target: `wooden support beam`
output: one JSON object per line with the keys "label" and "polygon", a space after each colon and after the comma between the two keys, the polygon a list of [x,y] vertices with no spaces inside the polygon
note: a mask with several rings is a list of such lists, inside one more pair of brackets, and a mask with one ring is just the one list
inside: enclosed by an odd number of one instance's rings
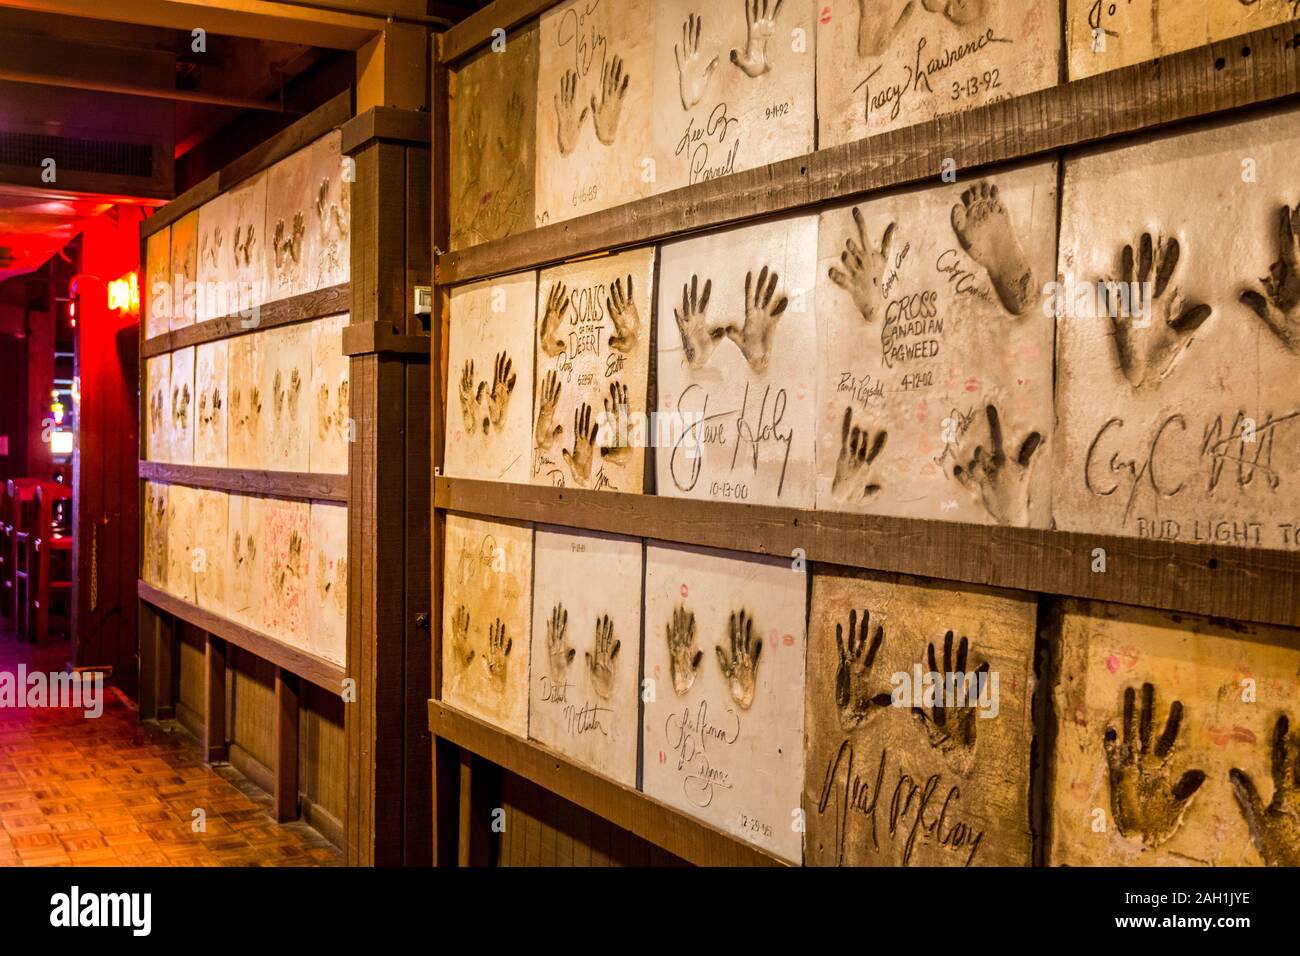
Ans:
{"label": "wooden support beam", "polygon": [[[239,183],[301,149],[321,136],[349,121],[353,114],[352,90],[343,91],[219,171],[211,175],[175,198],[141,225],[141,234],[144,238],[168,226]],[[217,337],[225,337],[234,331],[229,329]],[[199,324],[198,329],[213,323],[208,322]]]}
{"label": "wooden support beam", "polygon": [[458,867],[484,867],[490,864],[492,836],[491,814],[494,809],[499,809],[499,801],[493,800],[489,793],[500,788],[494,786],[494,779],[500,771],[468,749],[461,749],[459,753],[460,766],[459,779],[459,814]]}
{"label": "wooden support beam", "polygon": [[271,302],[259,307],[255,315],[243,316],[234,314],[195,324],[160,334],[144,341],[141,354],[147,358],[189,346],[226,339],[278,327],[297,324],[347,312],[351,305],[351,292],[346,283]]}
{"label": "wooden support beam", "polygon": [[398,333],[391,322],[381,321],[366,325],[350,325],[343,330],[343,353],[348,356],[388,353],[395,354],[428,355],[429,350],[429,337],[425,335],[406,335]]}
{"label": "wooden support beam", "polygon": [[345,847],[349,865],[428,865],[432,849],[430,802],[432,746],[422,708],[429,695],[429,631],[415,623],[428,610],[430,581],[428,540],[429,460],[428,355],[416,347],[418,325],[412,325],[410,276],[431,273],[424,224],[428,217],[428,193],[411,189],[413,175],[428,187],[428,148],[375,138],[354,146],[351,327],[345,336],[351,346],[386,328],[408,348],[356,351],[350,365],[351,416],[356,425],[356,439],[349,447],[349,676],[355,680],[356,700],[345,708],[348,804]]}
{"label": "wooden support beam", "polygon": [[[430,213],[431,245],[439,250],[448,248],[449,226],[449,74],[440,57],[445,34],[433,38],[430,194],[432,198]],[[457,747],[435,737],[432,757],[433,865],[450,867],[458,862],[459,766]],[[432,475],[440,475],[444,459],[444,411],[446,398],[448,306],[447,291],[435,286],[429,328],[430,380],[430,438],[429,459]],[[443,556],[446,515],[434,507],[434,485],[431,481],[427,509],[430,519],[430,698],[441,698],[441,630],[444,569]]]}
{"label": "wooden support beam", "polygon": [[428,31],[425,27],[391,22],[361,47],[357,54],[357,112],[362,113],[375,107],[394,107],[409,110],[418,110],[426,106],[429,88],[428,57]]}
{"label": "wooden support beam", "polygon": [[220,34],[345,50],[358,50],[384,25],[386,15],[407,6],[410,13],[423,12],[421,4],[412,0],[349,0],[357,13],[347,13],[263,0],[0,0],[0,7],[31,10],[60,16],[77,17],[168,28],[188,32],[201,28],[211,34]]}
{"label": "wooden support beam", "polygon": [[449,741],[433,736],[431,731],[433,746],[432,784],[433,796],[432,864],[438,867],[451,867],[459,864],[459,790],[460,749]]}
{"label": "wooden support beam", "polygon": [[[246,651],[298,675],[334,695],[341,695],[344,670],[336,664],[237,623],[138,580],[137,591],[140,599],[169,616],[179,618]],[[166,661],[159,662],[159,668],[166,664],[170,675],[174,641],[168,637],[154,653],[159,656],[166,655]],[[155,691],[160,703],[165,699],[169,707],[173,698],[174,682]],[[162,670],[146,670],[142,660],[142,673],[156,673],[160,682],[165,675]]]}
{"label": "wooden support beam", "polygon": [[227,644],[222,639],[211,634],[205,634],[204,690],[203,734],[201,747],[204,763],[222,762],[228,759],[226,714],[227,676]]}
{"label": "wooden support beam", "polygon": [[192,487],[297,500],[347,502],[348,483],[346,475],[271,471],[253,471],[205,466],[181,465],[141,460],[138,464],[138,474],[141,479],[188,485]]}
{"label": "wooden support beam", "polygon": [[[484,722],[433,700],[428,706],[430,726],[438,737],[460,746],[460,865],[483,865],[487,860],[492,810],[500,808],[499,794],[491,791],[492,782],[483,779],[499,767],[523,777],[570,802],[690,862],[707,866],[784,866],[788,863],[740,838],[713,827],[631,788],[603,777],[544,746],[512,736]],[[509,828],[513,822],[506,817],[503,824]]]}
{"label": "wooden support beam", "polygon": [[560,0],[495,0],[443,33],[444,42],[437,61],[450,66],[492,41],[494,31],[498,29],[509,31],[540,15]]}
{"label": "wooden support beam", "polygon": [[[810,561],[1032,592],[1068,596],[1289,627],[1300,627],[1300,553],[1040,529],[1018,528],[597,491],[442,478],[436,480],[435,506],[454,511],[787,557],[799,552]],[[1093,550],[1106,551],[1108,574],[1093,573]]]}
{"label": "wooden support beam", "polygon": [[430,115],[427,111],[401,109],[385,106],[376,106],[360,113],[344,125],[342,131],[342,151],[349,155],[371,140],[380,140],[411,145],[428,145],[430,138]]}
{"label": "wooden support beam", "polygon": [[166,720],[175,717],[174,655],[176,643],[175,620],[168,612],[141,598],[138,603],[138,616],[140,639],[139,651],[140,665],[139,708],[141,720]]}
{"label": "wooden support beam", "polygon": [[274,801],[276,822],[284,822],[297,819],[299,815],[299,682],[297,676],[278,667],[275,680],[274,727]]}

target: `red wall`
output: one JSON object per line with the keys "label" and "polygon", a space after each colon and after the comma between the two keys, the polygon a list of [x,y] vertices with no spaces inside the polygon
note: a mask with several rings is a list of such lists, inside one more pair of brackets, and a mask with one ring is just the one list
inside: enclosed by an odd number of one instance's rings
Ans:
{"label": "red wall", "polygon": [[136,587],[139,542],[137,465],[138,457],[138,316],[108,310],[106,283],[140,268],[139,225],[143,215],[137,207],[122,207],[89,221],[83,235],[81,271],[85,276],[78,283],[78,323],[77,372],[81,386],[74,472],[75,507],[73,661],[76,666],[112,665],[114,682],[134,697],[136,684]]}

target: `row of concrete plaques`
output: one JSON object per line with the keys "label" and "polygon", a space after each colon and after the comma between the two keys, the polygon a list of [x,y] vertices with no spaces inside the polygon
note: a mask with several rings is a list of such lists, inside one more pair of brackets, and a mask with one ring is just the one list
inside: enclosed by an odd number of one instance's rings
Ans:
{"label": "row of concrete plaques", "polygon": [[341,133],[335,130],[193,211],[146,239],[145,338],[236,313],[251,318],[258,307],[269,302],[348,282],[350,266],[350,160],[341,155]]}
{"label": "row of concrete plaques", "polygon": [[334,663],[343,664],[346,652],[347,564],[347,507],[340,504],[282,500],[149,481],[145,483],[145,512],[142,578],[149,584],[204,609]]}
{"label": "row of concrete plaques", "polygon": [[[1034,596],[819,566],[812,572],[811,607],[803,563],[563,529],[498,522],[453,514],[447,519],[442,695],[445,702],[562,754],[793,862],[824,865],[1030,865],[1037,831],[1049,864],[1300,864],[1300,835],[1293,822],[1300,744],[1300,651],[1296,634],[1072,600],[1041,610]],[[1045,808],[1033,808],[1031,775],[1046,773]]]}
{"label": "row of concrete plaques", "polygon": [[1067,157],[1059,198],[1056,161],[1026,163],[754,225],[457,288],[451,305],[446,471],[448,475],[744,502],[1286,549],[1300,548],[1300,401],[1292,385],[1300,368],[1300,127],[1294,109]]}
{"label": "row of concrete plaques", "polygon": [[1069,77],[1078,78],[1291,20],[1294,0],[1140,0],[1116,5],[1077,0],[900,0],[877,2],[793,0],[701,4],[694,0],[571,0],[551,8],[529,26],[497,41],[455,71],[452,90],[452,248],[471,245],[665,191],[1053,85],[1061,75],[1063,14]]}
{"label": "row of concrete plaques", "polygon": [[148,400],[144,457],[150,461],[259,470],[328,473],[346,473],[351,429],[348,361],[342,352],[342,331],[349,317],[339,315],[182,348],[146,359],[144,392]]}

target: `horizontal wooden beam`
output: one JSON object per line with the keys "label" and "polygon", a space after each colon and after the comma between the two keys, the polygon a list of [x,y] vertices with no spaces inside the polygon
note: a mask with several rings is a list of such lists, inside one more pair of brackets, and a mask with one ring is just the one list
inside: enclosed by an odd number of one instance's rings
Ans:
{"label": "horizontal wooden beam", "polygon": [[138,580],[137,589],[140,599],[190,624],[302,678],[336,696],[342,696],[344,679],[348,675],[343,667],[294,647],[263,633],[256,631]]}
{"label": "horizontal wooden beam", "polygon": [[247,318],[237,314],[200,322],[159,335],[143,341],[141,350],[143,358],[148,358],[190,346],[256,332],[279,326],[290,325],[351,311],[351,293],[349,284],[345,283],[266,303],[259,307],[256,316]]}
{"label": "horizontal wooden beam", "polygon": [[340,92],[278,133],[243,154],[219,171],[221,192],[228,191],[259,172],[296,153],[333,130],[341,127],[352,118],[354,109],[353,92],[349,89]]}
{"label": "horizontal wooden beam", "polygon": [[431,116],[430,112],[379,106],[366,110],[345,123],[342,128],[342,153],[350,155],[371,141],[377,140],[412,145],[428,145],[431,141]]}
{"label": "horizontal wooden beam", "polygon": [[1300,20],[1171,56],[1082,79],[672,191],[440,256],[436,281],[444,286],[539,267],[579,256],[645,244],[707,228],[767,216],[940,177],[943,163],[953,161],[960,181],[974,168],[1031,157],[1294,96],[1300,92],[1300,45],[1295,42]]}
{"label": "horizontal wooden beam", "polygon": [[210,33],[354,51],[383,27],[385,14],[400,5],[393,1],[352,0],[355,13],[310,8],[304,5],[257,0],[0,0],[0,7],[24,9],[51,14],[167,28],[189,33],[199,27]]}
{"label": "horizontal wooden beam", "polygon": [[[1300,553],[1213,545],[1199,545],[1106,535],[982,525],[512,484],[441,477],[436,480],[435,506],[440,509],[785,557],[801,556],[811,561],[966,583],[1293,627],[1300,627]],[[1106,572],[1093,573],[1094,549],[1105,550]]]}
{"label": "horizontal wooden beam", "polygon": [[333,129],[343,126],[353,115],[353,95],[351,89],[341,92],[217,172],[212,174],[176,198],[141,225],[141,236],[146,237],[173,223],[243,181],[303,148]]}
{"label": "horizontal wooden beam", "polygon": [[344,474],[324,474],[277,471],[260,471],[156,462],[143,460],[138,462],[138,475],[142,479],[236,493],[262,495],[296,500],[348,502],[348,476]]}
{"label": "horizontal wooden beam", "polygon": [[550,9],[561,0],[496,0],[446,31],[443,35],[441,62],[448,65],[454,64],[493,40],[493,31],[500,29],[508,32]]}
{"label": "horizontal wooden beam", "polygon": [[346,326],[343,331],[343,353],[349,356],[386,353],[416,355],[428,355],[430,351],[430,337],[426,335],[407,335],[397,333],[391,322],[381,320],[374,322]]}
{"label": "horizontal wooden beam", "polygon": [[219,173],[213,173],[180,195],[170,200],[140,225],[140,233],[142,240],[172,224],[218,196],[221,190]]}
{"label": "horizontal wooden beam", "polygon": [[517,738],[433,699],[428,702],[430,731],[435,735],[530,781],[689,862],[702,866],[784,866],[788,863],[758,847],[697,820],[641,792],[598,775],[541,744]]}

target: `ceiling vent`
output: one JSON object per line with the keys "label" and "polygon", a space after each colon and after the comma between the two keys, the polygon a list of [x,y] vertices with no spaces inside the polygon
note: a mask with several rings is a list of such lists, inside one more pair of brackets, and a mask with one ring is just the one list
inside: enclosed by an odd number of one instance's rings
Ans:
{"label": "ceiling vent", "polygon": [[19,132],[0,130],[0,165],[22,166],[39,168],[46,159],[52,158],[60,170],[138,177],[149,179],[153,177],[153,147],[149,144],[143,144]]}

